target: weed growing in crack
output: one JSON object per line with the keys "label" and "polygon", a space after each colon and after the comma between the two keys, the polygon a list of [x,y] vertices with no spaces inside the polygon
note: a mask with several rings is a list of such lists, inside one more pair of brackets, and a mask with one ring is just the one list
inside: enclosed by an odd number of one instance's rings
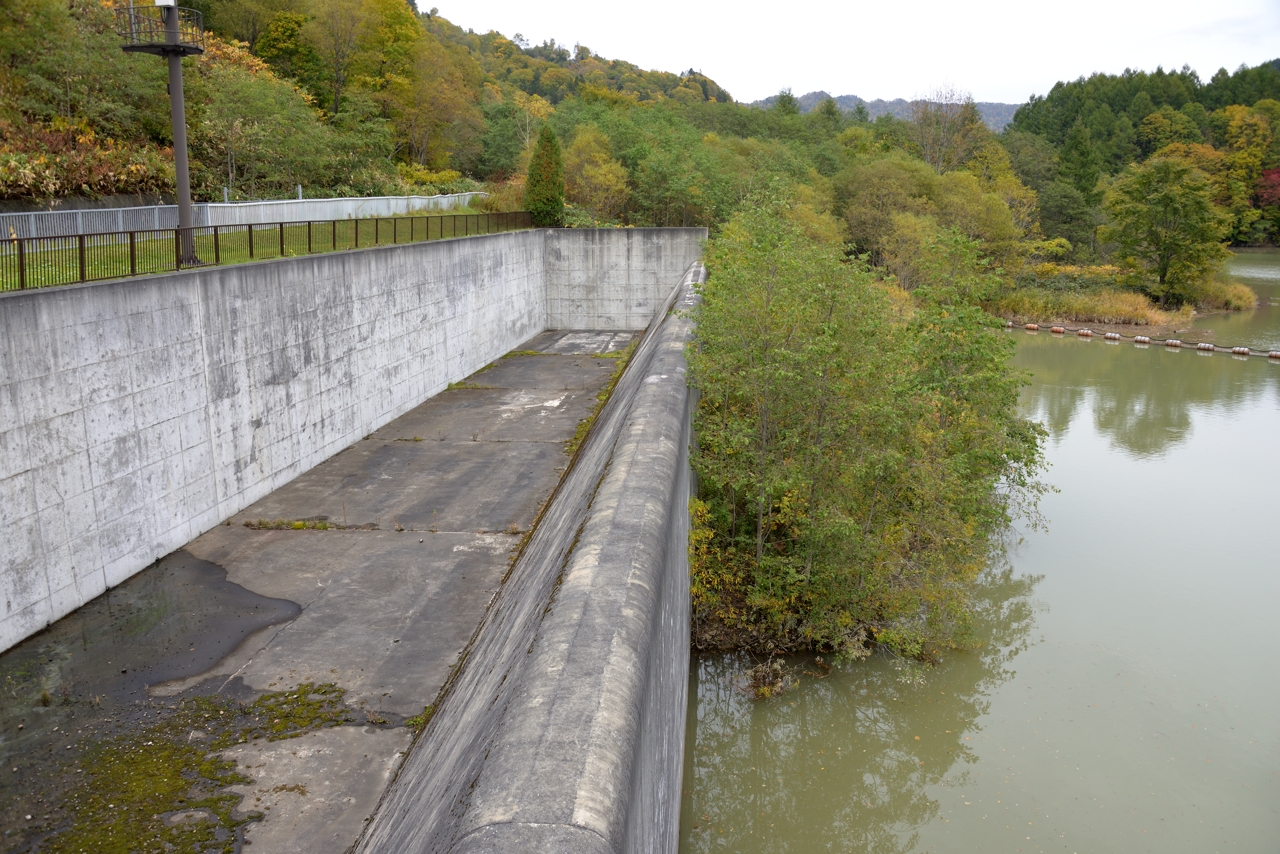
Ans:
{"label": "weed growing in crack", "polygon": [[261,518],[255,521],[246,519],[243,524],[246,528],[257,530],[329,530],[331,526],[326,519],[286,520],[282,519],[268,520]]}

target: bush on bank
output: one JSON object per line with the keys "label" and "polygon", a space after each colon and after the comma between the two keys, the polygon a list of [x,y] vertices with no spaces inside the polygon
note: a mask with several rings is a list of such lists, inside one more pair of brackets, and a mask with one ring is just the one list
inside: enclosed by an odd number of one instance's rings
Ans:
{"label": "bush on bank", "polygon": [[697,313],[698,340],[690,352],[691,380],[702,393],[695,421],[699,445],[692,461],[699,480],[691,545],[695,646],[773,651],[819,649],[857,657],[878,642],[905,656],[932,659],[969,638],[971,586],[1018,502],[1036,496],[1042,430],[1015,413],[1020,378],[1007,364],[1014,344],[996,331],[996,320],[973,304],[994,282],[978,261],[976,243],[954,234],[928,243],[913,293],[882,283],[861,261],[848,259],[837,242],[822,240],[804,207],[786,199],[766,198],[745,206],[707,248],[708,278]]}
{"label": "bush on bank", "polygon": [[1252,309],[1256,303],[1256,295],[1245,285],[1232,281],[1221,271],[1186,288],[1187,302],[1178,308],[1161,308],[1142,291],[1143,280],[1132,271],[1112,265],[1078,266],[1045,262],[1027,266],[1009,279],[1006,287],[999,289],[983,305],[994,314],[1021,322],[1067,321],[1072,322],[1147,325],[1166,325],[1190,320],[1193,306],[1201,311],[1234,311]]}

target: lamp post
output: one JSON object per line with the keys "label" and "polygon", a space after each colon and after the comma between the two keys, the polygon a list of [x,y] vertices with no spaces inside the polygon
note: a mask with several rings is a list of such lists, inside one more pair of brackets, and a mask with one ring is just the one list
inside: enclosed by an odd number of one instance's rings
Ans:
{"label": "lamp post", "polygon": [[182,71],[182,57],[204,53],[204,37],[201,12],[176,6],[174,0],[155,0],[155,7],[134,6],[130,0],[129,6],[117,7],[117,32],[125,41],[123,51],[147,53],[166,57],[168,64],[168,87],[174,152],[179,226],[179,264],[199,264],[194,249],[192,204],[191,200]]}

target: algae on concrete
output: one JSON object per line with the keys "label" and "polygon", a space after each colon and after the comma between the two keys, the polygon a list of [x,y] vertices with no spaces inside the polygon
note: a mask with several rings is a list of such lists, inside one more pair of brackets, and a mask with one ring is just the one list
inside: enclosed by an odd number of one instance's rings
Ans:
{"label": "algae on concrete", "polygon": [[334,684],[304,684],[293,690],[265,694],[246,704],[225,696],[195,696],[150,710],[157,719],[82,746],[61,776],[69,782],[56,809],[60,820],[38,849],[53,854],[93,851],[108,854],[155,850],[200,854],[212,850],[230,854],[239,848],[241,827],[262,817],[260,813],[235,814],[243,796],[226,790],[229,786],[253,783],[236,769],[236,763],[217,754],[226,748],[258,739],[276,741],[351,722],[355,716],[343,703],[345,691]]}

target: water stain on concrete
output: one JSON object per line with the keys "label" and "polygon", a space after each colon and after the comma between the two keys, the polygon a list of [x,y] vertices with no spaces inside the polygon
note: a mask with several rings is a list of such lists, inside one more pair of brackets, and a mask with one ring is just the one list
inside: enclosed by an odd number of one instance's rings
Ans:
{"label": "water stain on concrete", "polygon": [[134,726],[148,717],[147,685],[199,675],[213,667],[248,636],[262,628],[294,619],[302,609],[293,601],[262,596],[227,580],[227,572],[216,564],[195,558],[184,549],[172,554],[0,656],[0,850],[23,850],[11,846],[23,838],[25,848],[32,843],[31,829],[41,821],[41,805],[69,765],[76,761],[85,738]]}
{"label": "water stain on concrete", "polygon": [[8,695],[36,685],[58,698],[86,699],[97,696],[124,702],[144,696],[146,685],[192,676],[210,669],[253,631],[295,618],[302,608],[292,601],[262,596],[228,580],[225,568],[196,558],[184,549],[175,552],[0,657],[0,684]]}

